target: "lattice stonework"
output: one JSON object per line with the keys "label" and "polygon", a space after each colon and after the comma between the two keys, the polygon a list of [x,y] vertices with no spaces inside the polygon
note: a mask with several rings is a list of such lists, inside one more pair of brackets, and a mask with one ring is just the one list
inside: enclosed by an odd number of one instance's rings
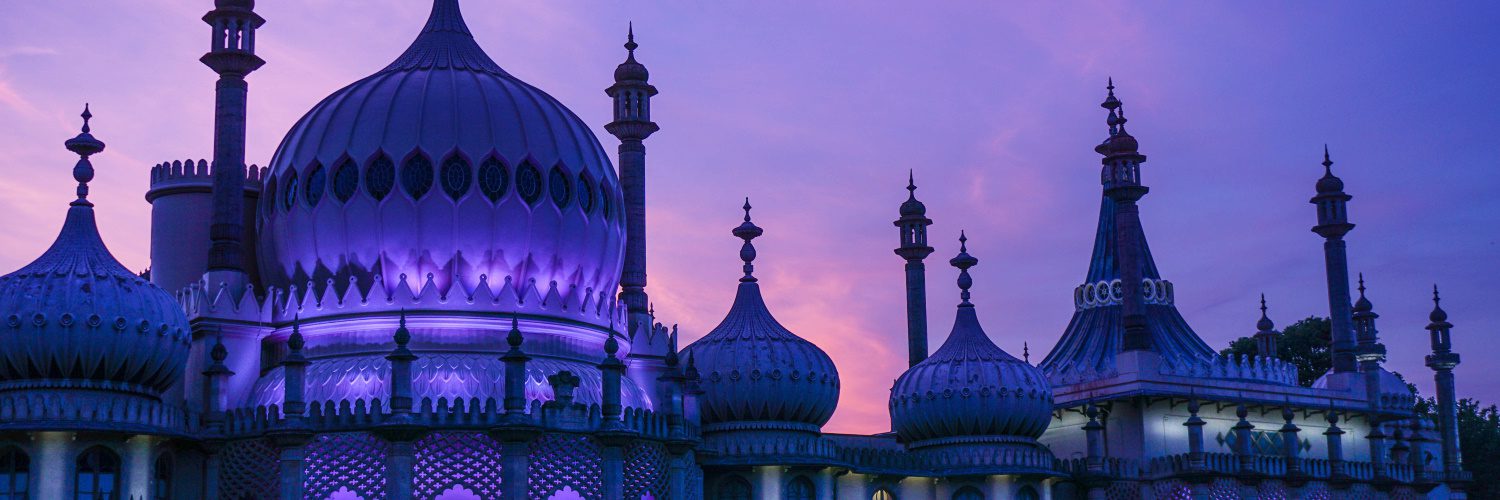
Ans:
{"label": "lattice stonework", "polygon": [[1274,481],[1265,481],[1259,484],[1258,491],[1258,498],[1261,500],[1288,500],[1288,490],[1284,482]]}
{"label": "lattice stonework", "polygon": [[547,434],[533,441],[530,450],[530,462],[528,472],[529,496],[531,500],[547,500],[554,494],[566,488],[570,488],[585,500],[595,500],[601,498],[602,467],[602,455],[599,445],[588,436],[563,434]]}
{"label": "lattice stonework", "polygon": [[1422,497],[1410,487],[1397,487],[1391,491],[1390,498],[1393,500],[1416,500]]}
{"label": "lattice stonework", "polygon": [[1141,497],[1140,486],[1133,482],[1117,482],[1110,485],[1106,493],[1106,500],[1140,500]]}
{"label": "lattice stonework", "polygon": [[1192,493],[1190,487],[1180,480],[1164,480],[1154,483],[1155,497],[1158,500],[1192,500]]}
{"label": "lattice stonework", "polygon": [[1214,480],[1211,484],[1209,495],[1212,500],[1239,500],[1240,496],[1238,491],[1239,485],[1236,480],[1225,478],[1219,478]]}
{"label": "lattice stonework", "polygon": [[1303,492],[1300,498],[1304,500],[1332,500],[1333,497],[1326,483],[1318,482],[1314,482],[1308,484],[1302,488]]}
{"label": "lattice stonework", "polygon": [[455,487],[477,494],[480,498],[493,499],[500,497],[502,481],[502,449],[500,444],[488,435],[474,432],[433,432],[415,443],[414,497],[418,499],[430,500]]}
{"label": "lattice stonework", "polygon": [[276,452],[267,440],[259,439],[228,442],[220,452],[221,461],[219,482],[220,498],[227,500],[250,500],[273,499],[277,494],[277,480],[278,460]]}
{"label": "lattice stonework", "polygon": [[641,441],[632,444],[625,449],[624,478],[624,498],[628,500],[638,500],[648,496],[654,499],[666,499],[668,457],[664,446],[659,443]]}
{"label": "lattice stonework", "polygon": [[386,495],[386,457],[390,447],[384,440],[367,433],[320,434],[307,444],[304,465],[304,490],[308,498],[326,498],[341,491],[352,493],[366,500],[384,499]]}
{"label": "lattice stonework", "polygon": [[1343,491],[1340,495],[1336,495],[1336,498],[1340,498],[1346,500],[1376,500],[1377,496],[1373,489],[1368,484],[1355,484],[1348,489]]}

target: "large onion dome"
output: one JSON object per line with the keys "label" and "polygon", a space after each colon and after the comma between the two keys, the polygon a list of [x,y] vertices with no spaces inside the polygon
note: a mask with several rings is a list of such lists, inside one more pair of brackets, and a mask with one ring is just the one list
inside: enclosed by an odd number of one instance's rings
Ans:
{"label": "large onion dome", "polygon": [[840,385],[837,370],[829,356],[815,345],[799,337],[778,323],[768,310],[753,272],[754,248],[750,241],[763,232],[750,221],[748,200],[744,222],[733,232],[745,241],[741,251],[745,274],[741,279],[734,302],[724,320],[705,336],[687,347],[684,353],[694,360],[701,375],[704,394],[699,397],[700,413],[705,432],[734,428],[795,430],[817,432],[830,418],[837,404]]}
{"label": "large onion dome", "polygon": [[[389,66],[328,96],[298,121],[285,136],[271,162],[259,210],[261,272],[267,285],[322,296],[329,285],[344,302],[385,296],[397,288],[434,288],[437,296],[463,298],[445,300],[443,309],[519,311],[531,286],[554,309],[544,313],[603,326],[610,322],[601,305],[615,294],[622,267],[624,237],[622,191],[610,160],[587,124],[553,97],[504,71],[477,44],[461,16],[457,0],[436,0],[427,24],[409,48]],[[340,311],[301,311],[304,319]],[[476,294],[494,300],[472,300]]]}
{"label": "large onion dome", "polygon": [[[85,108],[83,133],[67,142],[67,148],[81,156],[72,173],[80,184],[57,239],[38,259],[14,272],[0,278],[0,317],[4,323],[0,337],[0,392],[20,391],[55,396],[58,390],[85,391],[89,394],[118,394],[140,396],[155,402],[167,388],[180,380],[191,340],[184,312],[171,295],[124,267],[109,252],[98,234],[93,205],[86,197],[94,171],[88,157],[104,149],[104,144],[90,135],[87,120],[92,116]],[[19,411],[18,403],[7,399],[5,412]],[[100,406],[86,411],[110,411]],[[77,400],[102,401],[81,396]]]}
{"label": "large onion dome", "polygon": [[1050,423],[1053,400],[1051,387],[1039,369],[1010,355],[993,343],[980,326],[968,290],[972,282],[967,269],[978,262],[967,253],[965,245],[951,263],[960,269],[959,284],[962,298],[950,337],[933,355],[913,366],[897,379],[892,389],[890,404],[893,428],[901,440],[914,448],[947,444],[994,442],[1033,445]]}

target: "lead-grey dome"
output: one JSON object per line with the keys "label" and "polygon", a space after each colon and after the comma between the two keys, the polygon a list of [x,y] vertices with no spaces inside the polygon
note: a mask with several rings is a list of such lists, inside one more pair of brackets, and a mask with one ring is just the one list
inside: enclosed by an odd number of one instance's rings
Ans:
{"label": "lead-grey dome", "polygon": [[993,438],[1030,444],[1045,431],[1051,419],[1053,396],[1051,387],[1039,369],[1010,355],[994,344],[980,326],[968,289],[972,281],[966,270],[978,262],[962,248],[961,253],[950,262],[961,269],[959,280],[962,298],[951,333],[942,346],[928,358],[911,367],[896,380],[891,391],[890,408],[893,429],[901,440],[915,447],[933,444],[964,442],[977,438]]}
{"label": "lead-grey dome", "polygon": [[740,281],[734,302],[724,320],[705,336],[683,350],[689,358],[694,360],[702,378],[703,395],[698,400],[704,426],[745,424],[815,432],[831,418],[838,401],[840,382],[835,365],[824,351],[785,328],[768,311],[756,279],[752,274],[755,251],[749,240],[762,234],[750,221],[747,199],[745,222],[733,232],[746,241],[740,253],[745,263],[745,275]]}
{"label": "lead-grey dome", "polygon": [[191,336],[183,309],[171,295],[123,266],[110,254],[98,233],[92,202],[87,201],[87,183],[94,175],[87,156],[102,150],[105,145],[92,137],[85,123],[84,132],[66,144],[81,156],[73,174],[80,183],[79,196],[70,206],[58,238],[40,257],[18,270],[0,278],[0,390],[83,390],[140,395],[155,399],[182,377]]}
{"label": "lead-grey dome", "polygon": [[[330,95],[299,120],[286,135],[271,162],[259,212],[262,273],[268,285],[322,291],[331,281],[338,294],[354,283],[363,295],[382,282],[387,292],[403,278],[413,291],[425,285],[429,274],[440,293],[467,297],[483,281],[499,295],[506,278],[519,294],[533,282],[542,296],[555,284],[560,295],[576,295],[570,302],[598,304],[615,293],[623,262],[624,231],[621,187],[608,157],[589,127],[556,99],[504,71],[479,47],[459,14],[457,0],[437,0],[425,28],[406,51],[389,66]],[[609,313],[569,318],[607,325]]]}

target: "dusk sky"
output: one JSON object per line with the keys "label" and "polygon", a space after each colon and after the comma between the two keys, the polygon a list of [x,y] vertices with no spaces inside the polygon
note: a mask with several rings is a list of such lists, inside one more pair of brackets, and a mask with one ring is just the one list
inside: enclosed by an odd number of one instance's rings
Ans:
{"label": "dusk sky", "polygon": [[[1500,35],[1500,3],[1332,2],[615,2],[467,0],[464,14],[481,45],[507,71],[555,96],[590,124],[611,153],[618,142],[602,130],[612,108],[603,91],[620,60],[627,21],[635,24],[640,57],[659,90],[652,117],[663,129],[648,140],[649,291],[661,321],[680,324],[687,343],[714,328],[730,305],[740,271],[734,228],[746,195],[762,228],[756,269],[771,310],[786,327],[825,349],[838,365],[843,384],[839,409],[825,431],[870,433],[888,430],[887,399],[892,380],[906,368],[903,278],[895,220],[910,168],[935,223],[928,277],[931,346],[940,346],[952,324],[956,271],[947,265],[963,228],[976,258],[974,299],[988,334],[1017,357],[1028,341],[1034,363],[1047,354],[1067,323],[1091,252],[1100,197],[1099,156],[1091,149],[1105,137],[1104,84],[1113,75],[1146,162],[1141,216],[1161,273],[1175,283],[1177,307],[1215,349],[1254,331],[1260,292],[1279,326],[1328,311],[1320,237],[1310,232],[1323,144],[1328,143],[1351,200],[1350,271],[1365,272],[1391,367],[1431,396],[1432,373],[1422,365],[1431,286],[1439,283],[1464,363],[1457,370],[1459,395],[1500,403],[1500,378],[1487,376],[1500,352],[1500,199]],[[9,1],[0,26],[0,273],[22,267],[53,241],[72,193],[72,156],[61,143],[76,133],[82,103],[92,102],[94,132],[109,148],[97,157],[93,193],[104,238],[116,256],[134,270],[149,267],[149,206],[143,199],[151,164],[211,156],[214,73],[197,61],[209,45],[208,0]],[[382,68],[410,43],[431,8],[427,0],[261,0],[257,52],[269,62],[250,77],[249,162],[265,164],[292,123],[328,93]]]}

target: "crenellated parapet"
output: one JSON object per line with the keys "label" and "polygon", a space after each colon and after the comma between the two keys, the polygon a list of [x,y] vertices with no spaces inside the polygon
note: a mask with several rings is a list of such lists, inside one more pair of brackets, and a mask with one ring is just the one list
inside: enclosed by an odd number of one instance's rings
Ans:
{"label": "crenellated parapet", "polygon": [[266,322],[286,322],[297,316],[394,312],[402,310],[486,312],[544,316],[576,320],[588,323],[614,322],[625,325],[625,310],[609,292],[569,286],[564,291],[555,280],[542,290],[533,279],[517,284],[509,276],[494,284],[485,274],[471,287],[455,283],[445,290],[436,283],[434,274],[430,273],[418,283],[402,273],[396,282],[387,284],[378,274],[369,289],[362,289],[353,278],[340,288],[331,278],[318,288],[311,282],[287,289],[271,288],[260,294],[252,287],[237,290],[225,282],[211,287],[199,282],[179,293],[178,297],[190,318],[206,317]]}
{"label": "crenellated parapet", "polygon": [[1284,385],[1297,385],[1297,367],[1291,363],[1275,358],[1263,356],[1221,356],[1212,357],[1206,364],[1177,366],[1160,365],[1160,374],[1185,377],[1242,380]]}
{"label": "crenellated parapet", "polygon": [[[211,192],[213,180],[210,161],[202,159],[186,159],[159,163],[151,167],[149,175],[149,189],[146,196],[148,203],[160,197],[181,192],[198,192],[207,193]],[[256,165],[252,165],[246,170],[245,187],[246,192],[260,192],[262,181],[267,169]]]}

